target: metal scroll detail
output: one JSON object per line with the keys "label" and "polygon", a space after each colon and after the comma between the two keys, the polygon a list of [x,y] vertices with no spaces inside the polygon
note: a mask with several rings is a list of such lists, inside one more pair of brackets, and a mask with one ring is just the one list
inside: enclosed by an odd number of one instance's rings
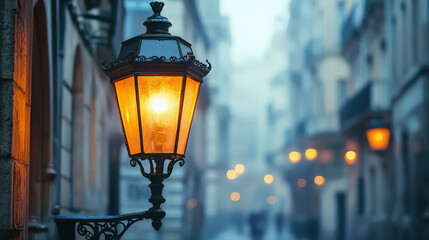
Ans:
{"label": "metal scroll detail", "polygon": [[100,239],[103,235],[105,240],[117,240],[121,238],[123,234],[127,231],[130,226],[136,222],[145,219],[142,217],[138,217],[140,218],[129,219],[121,221],[105,222],[87,222],[83,221],[78,223],[77,228],[77,233],[81,236],[85,237],[88,240],[96,240]]}
{"label": "metal scroll detail", "polygon": [[102,70],[107,71],[113,70],[132,63],[162,63],[166,62],[175,63],[189,63],[205,72],[209,73],[211,69],[211,65],[206,59],[207,65],[195,59],[194,55],[189,53],[186,55],[181,57],[177,57],[173,56],[167,59],[165,56],[153,56],[149,57],[143,56],[137,56],[135,52],[131,52],[127,57],[113,61],[114,62],[108,62],[105,60],[102,64]]}
{"label": "metal scroll detail", "polygon": [[[185,162],[186,161],[182,158],[175,159],[171,159],[168,157],[159,157],[155,158],[147,159],[140,160],[142,159],[132,158],[130,161],[130,165],[135,168],[138,164],[140,171],[144,177],[149,178],[156,176],[160,176],[164,179],[168,178],[172,173],[174,165],[178,162],[180,167],[184,166]],[[146,172],[143,165],[143,161],[146,161],[144,160],[149,161],[150,167],[150,172]],[[167,167],[166,173],[164,173],[164,166],[166,162],[166,160],[169,160]]]}

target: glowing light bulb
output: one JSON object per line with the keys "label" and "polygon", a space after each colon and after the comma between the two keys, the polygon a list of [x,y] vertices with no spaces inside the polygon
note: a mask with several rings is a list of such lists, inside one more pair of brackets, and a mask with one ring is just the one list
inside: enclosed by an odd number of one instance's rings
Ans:
{"label": "glowing light bulb", "polygon": [[155,98],[151,100],[151,105],[150,103],[152,110],[156,113],[161,113],[165,111],[167,107],[167,101],[165,99],[161,98]]}

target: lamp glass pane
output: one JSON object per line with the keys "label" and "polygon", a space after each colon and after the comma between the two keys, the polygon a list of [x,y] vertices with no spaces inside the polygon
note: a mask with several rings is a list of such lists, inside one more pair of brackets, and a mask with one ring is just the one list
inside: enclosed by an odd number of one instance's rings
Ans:
{"label": "lamp glass pane", "polygon": [[187,75],[185,94],[182,114],[180,130],[177,151],[178,154],[185,154],[186,146],[191,125],[198,95],[200,86],[200,82],[196,81]]}
{"label": "lamp glass pane", "polygon": [[140,137],[138,119],[137,106],[135,86],[134,76],[122,80],[116,81],[114,84],[120,113],[123,126],[129,149],[129,154],[133,155],[141,152],[140,141]]}
{"label": "lamp glass pane", "polygon": [[174,153],[175,140],[176,138],[178,123],[178,117],[180,105],[180,97],[182,88],[183,76],[139,76],[138,81],[141,115],[142,123],[143,143],[144,153]]}
{"label": "lamp glass pane", "polygon": [[390,137],[390,130],[387,128],[375,128],[367,130],[367,136],[368,142],[372,150],[385,150],[388,148]]}

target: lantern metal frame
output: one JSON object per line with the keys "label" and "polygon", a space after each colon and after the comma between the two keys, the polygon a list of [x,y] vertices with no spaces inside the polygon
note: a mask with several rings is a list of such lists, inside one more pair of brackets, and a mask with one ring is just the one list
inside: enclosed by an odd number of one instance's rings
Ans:
{"label": "lantern metal frame", "polygon": [[[138,116],[141,153],[132,155],[129,148],[123,124],[122,125],[126,145],[131,159],[129,164],[133,167],[139,166],[142,175],[150,180],[149,186],[151,193],[149,200],[153,205],[147,211],[114,216],[71,216],[57,215],[55,219],[61,240],[74,240],[76,233],[89,240],[96,240],[102,238],[112,240],[120,239],[133,223],[146,219],[152,220],[152,225],[157,232],[162,226],[162,221],[166,213],[161,208],[161,204],[165,202],[162,192],[164,186],[162,182],[172,174],[173,168],[176,163],[183,167],[185,155],[177,152],[184,99],[185,84],[189,75],[193,80],[203,83],[203,78],[211,71],[211,65],[207,60],[207,65],[197,60],[192,52],[191,45],[180,37],[169,34],[168,29],[172,25],[167,18],[160,15],[164,2],[150,2],[154,14],[143,23],[148,28],[146,33],[124,41],[118,59],[112,62],[105,61],[102,65],[102,69],[109,77],[114,88],[114,82],[134,76],[137,106],[139,110],[138,76],[183,76],[176,136],[174,149],[174,153],[144,153],[140,109]],[[144,56],[141,52],[141,45],[143,40],[168,41],[177,41],[178,56]],[[145,170],[143,164],[145,160],[149,161],[149,171]],[[118,109],[120,114],[119,104],[116,100]],[[118,101],[117,96],[115,89],[115,97]],[[193,116],[190,125],[192,126]],[[187,137],[189,138],[189,128]],[[185,151],[187,146],[186,140]],[[195,105],[193,111],[195,112]]]}

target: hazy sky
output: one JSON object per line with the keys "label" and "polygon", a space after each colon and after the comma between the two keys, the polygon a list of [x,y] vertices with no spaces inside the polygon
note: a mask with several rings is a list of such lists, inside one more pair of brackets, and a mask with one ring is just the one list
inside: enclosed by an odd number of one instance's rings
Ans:
{"label": "hazy sky", "polygon": [[230,22],[232,41],[232,49],[231,47],[233,63],[239,63],[249,59],[256,59],[262,56],[270,43],[273,32],[279,27],[286,28],[286,24],[289,17],[289,13],[288,8],[289,4],[289,0],[221,0],[221,12],[225,15],[229,16]]}

